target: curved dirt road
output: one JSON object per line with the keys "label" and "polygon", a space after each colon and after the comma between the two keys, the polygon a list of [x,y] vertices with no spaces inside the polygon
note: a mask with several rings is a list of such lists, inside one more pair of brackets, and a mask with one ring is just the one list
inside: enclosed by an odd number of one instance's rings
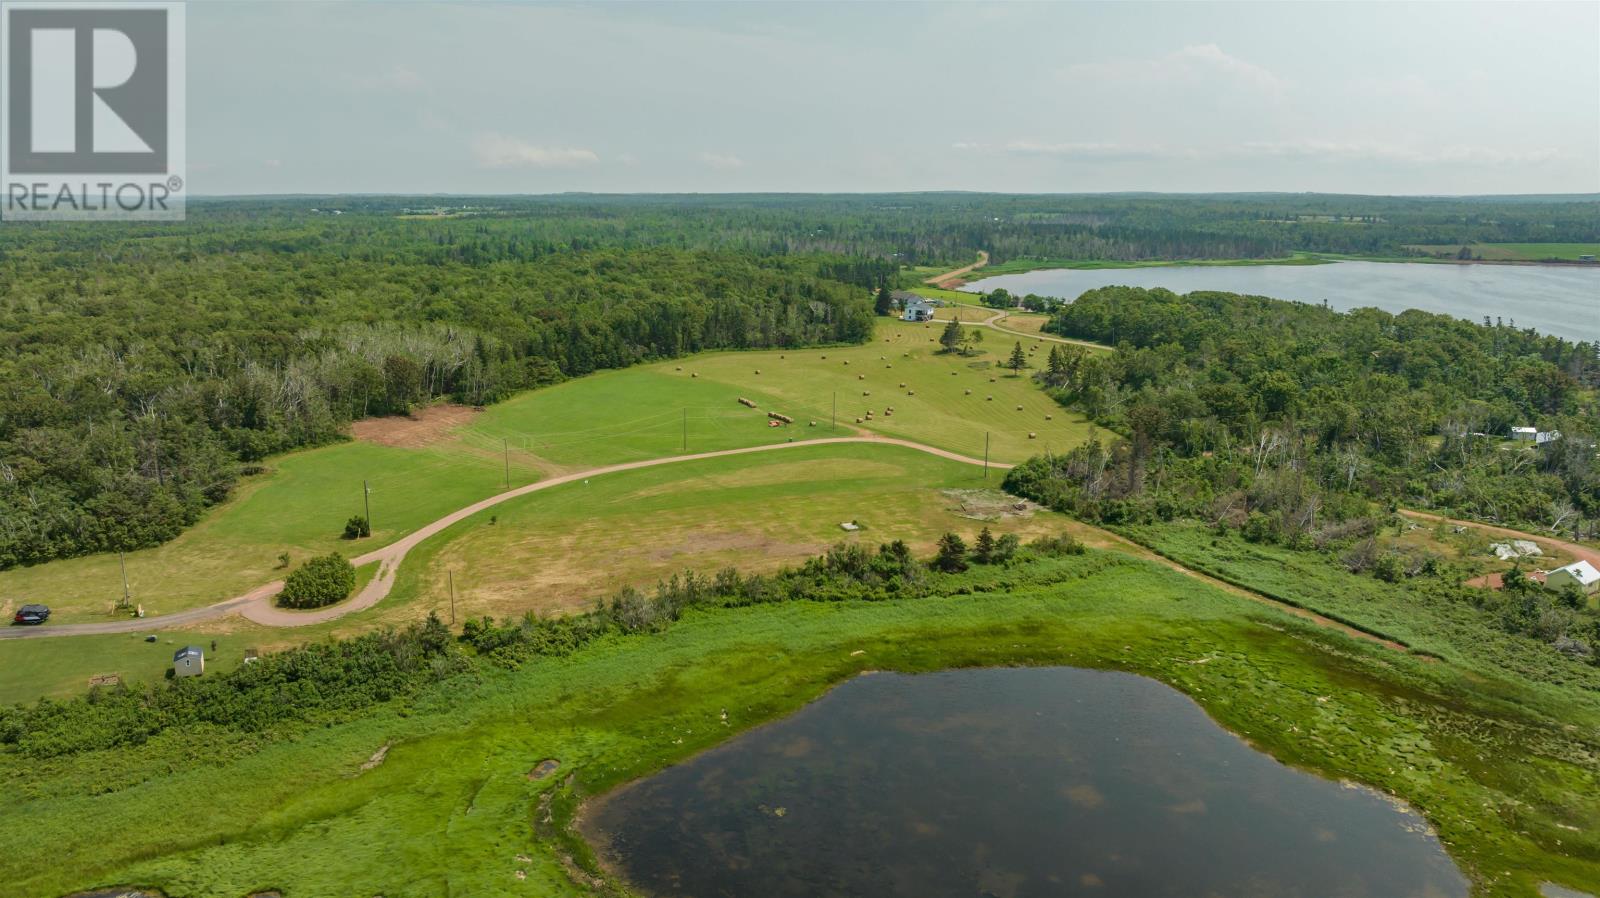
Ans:
{"label": "curved dirt road", "polygon": [[1600,569],[1600,550],[1541,534],[1535,534],[1490,524],[1449,518],[1441,515],[1413,510],[1401,509],[1399,513],[1407,517],[1423,521],[1434,522],[1443,521],[1452,525],[1468,527],[1499,536],[1516,539],[1525,539],[1552,545],[1572,555],[1577,559],[1587,561]]}
{"label": "curved dirt road", "polygon": [[[983,460],[906,440],[889,437],[865,436],[824,438],[658,458],[599,467],[558,476],[499,493],[462,508],[424,526],[393,543],[351,559],[356,567],[378,562],[378,572],[355,597],[315,611],[297,611],[275,607],[273,599],[284,584],[281,580],[265,584],[247,593],[215,604],[151,618],[37,627],[0,629],[0,639],[33,638],[142,632],[205,621],[237,613],[256,623],[277,627],[295,627],[323,623],[374,606],[390,593],[399,565],[411,549],[459,521],[511,499],[596,476],[675,463],[809,446],[856,443],[894,445],[973,465],[984,465]],[[1013,466],[990,461],[989,466],[1003,471]]]}

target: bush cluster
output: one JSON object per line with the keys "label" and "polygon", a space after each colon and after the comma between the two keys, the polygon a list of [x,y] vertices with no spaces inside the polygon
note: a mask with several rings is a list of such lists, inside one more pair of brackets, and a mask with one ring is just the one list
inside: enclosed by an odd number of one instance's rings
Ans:
{"label": "bush cluster", "polygon": [[277,603],[283,607],[301,609],[318,608],[341,601],[349,596],[355,585],[355,568],[337,552],[325,556],[313,558],[286,578],[284,587],[277,597]]}

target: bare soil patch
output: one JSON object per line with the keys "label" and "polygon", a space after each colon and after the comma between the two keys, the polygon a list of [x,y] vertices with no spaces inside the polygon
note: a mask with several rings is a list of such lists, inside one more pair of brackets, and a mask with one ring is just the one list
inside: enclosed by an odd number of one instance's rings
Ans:
{"label": "bare soil patch", "polygon": [[351,424],[352,436],[358,440],[398,448],[421,448],[442,442],[452,430],[469,422],[479,411],[467,406],[451,404],[438,404],[419,409],[409,416],[395,416],[364,419]]}
{"label": "bare soil patch", "polygon": [[979,490],[945,489],[940,493],[953,502],[949,507],[951,512],[962,517],[985,522],[995,522],[1008,519],[1030,518],[1040,507],[1034,503],[1005,493],[999,490]]}

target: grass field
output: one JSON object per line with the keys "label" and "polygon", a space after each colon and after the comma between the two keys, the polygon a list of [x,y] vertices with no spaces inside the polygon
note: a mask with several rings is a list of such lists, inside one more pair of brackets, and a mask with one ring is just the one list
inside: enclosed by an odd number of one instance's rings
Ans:
{"label": "grass field", "polygon": [[[1007,508],[1017,500],[995,490],[1002,476],[995,470],[985,481],[979,468],[892,446],[829,446],[644,469],[564,486],[500,506],[495,524],[478,521],[420,562],[420,601],[394,610],[413,617],[426,607],[448,616],[447,571],[452,571],[459,615],[515,616],[528,609],[543,613],[582,609],[626,584],[647,588],[657,580],[688,569],[707,574],[726,566],[758,572],[804,561],[842,540],[872,545],[893,538],[905,539],[919,554],[931,555],[939,535],[952,530],[970,537],[985,525],[1026,538],[1068,529],[1068,519],[1047,511],[987,522],[963,514],[964,491],[989,490],[976,497],[984,508]],[[863,529],[847,534],[838,524],[855,520]]]}
{"label": "grass field", "polygon": [[[504,489],[507,446],[512,486],[530,482],[547,472],[695,452],[871,431],[982,457],[988,432],[993,460],[1015,462],[1047,447],[1064,448],[1082,440],[1088,428],[1081,416],[1059,407],[1030,381],[995,369],[1012,342],[991,341],[978,357],[938,355],[933,329],[885,320],[871,344],[822,350],[711,353],[598,374],[526,393],[490,408],[428,446],[397,447],[357,441],[290,454],[270,461],[271,472],[248,479],[231,499],[178,538],[158,548],[128,553],[126,563],[132,598],[153,616],[219,602],[283,575],[277,555],[288,550],[295,564],[335,549],[351,555],[381,546],[444,514]],[[0,572],[0,609],[35,601],[51,605],[55,623],[108,620],[123,589],[118,557],[99,555]],[[339,539],[346,518],[363,511],[362,480],[370,484],[373,537],[353,544]],[[797,419],[796,426],[768,428],[764,411],[778,410]],[[830,425],[833,394],[838,393],[838,427]],[[757,402],[760,409],[747,409],[736,402],[740,395]],[[853,421],[870,409],[875,419],[858,426]]]}
{"label": "grass field", "polygon": [[[196,526],[158,548],[127,553],[126,566],[132,598],[152,616],[223,601],[283,575],[277,555],[289,551],[292,567],[312,556],[336,550],[350,556],[387,543],[448,512],[504,488],[502,459],[451,445],[422,449],[403,449],[351,441],[283,456],[269,462],[271,472],[247,479],[230,501],[211,511]],[[112,609],[123,588],[117,555],[96,555],[0,572],[0,597],[17,604],[35,600],[51,605],[53,623],[112,619]],[[346,518],[363,512],[363,479],[371,488],[372,537],[355,542],[340,539]],[[514,486],[537,478],[536,472],[517,462],[511,471]]]}
{"label": "grass field", "polygon": [[[1593,889],[1600,880],[1600,844],[1591,826],[1600,806],[1586,733],[1598,723],[1594,712],[1559,706],[1559,689],[1529,691],[1498,681],[1495,671],[1465,671],[1348,639],[1146,563],[1095,553],[1004,570],[977,569],[960,579],[972,594],[888,602],[804,603],[691,613],[664,635],[608,638],[568,658],[541,661],[514,672],[490,669],[348,723],[269,740],[196,732],[168,732],[139,747],[50,763],[0,768],[0,840],[51,845],[51,864],[14,852],[0,858],[0,883],[18,895],[56,895],[95,885],[139,882],[192,898],[231,898],[269,888],[291,895],[589,895],[570,872],[590,863],[584,845],[566,828],[582,797],[643,775],[806,703],[835,682],[867,669],[919,671],[966,665],[1062,664],[1119,669],[1152,676],[1187,692],[1223,725],[1286,763],[1371,784],[1418,804],[1482,895],[1533,897],[1542,879]],[[560,761],[559,775],[535,781],[527,773],[545,757]],[[364,772],[361,765],[387,745],[384,763]]]}
{"label": "grass field", "polygon": [[[1469,248],[1475,256],[1487,261],[1544,261],[1554,259],[1576,262],[1581,255],[1600,256],[1600,243],[1499,243],[1495,244],[1471,244]],[[1459,244],[1444,245],[1411,245],[1406,248],[1421,252],[1453,258],[1463,246]]]}
{"label": "grass field", "polygon": [[[688,451],[695,452],[866,431],[904,438],[981,458],[988,432],[992,459],[1015,463],[1045,448],[1072,446],[1086,437],[1088,427],[1081,415],[1062,409],[1031,381],[998,368],[1016,340],[987,333],[983,351],[971,357],[939,353],[938,325],[882,320],[872,343],[860,346],[778,351],[709,353],[681,360],[607,372],[531,393],[489,409],[472,423],[469,437],[496,447],[503,438],[516,447],[563,465],[585,466],[682,453],[685,408],[688,412]],[[765,412],[771,409],[797,419],[794,427],[767,428]],[[1024,345],[1046,353],[1046,342],[1024,339]],[[741,396],[757,402],[756,410],[738,405]],[[836,396],[838,428],[830,428]]]}

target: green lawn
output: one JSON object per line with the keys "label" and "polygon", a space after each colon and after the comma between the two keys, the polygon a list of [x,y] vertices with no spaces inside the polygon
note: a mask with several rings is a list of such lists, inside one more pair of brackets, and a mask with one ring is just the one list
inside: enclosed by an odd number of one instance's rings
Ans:
{"label": "green lawn", "polygon": [[[494,447],[502,441],[563,465],[586,466],[677,454],[684,450],[684,411],[688,412],[688,451],[695,452],[852,433],[869,409],[875,416],[858,427],[982,458],[987,432],[994,461],[1017,462],[1044,449],[1072,446],[1086,438],[1088,426],[1081,415],[1061,408],[1027,377],[1016,377],[998,367],[1018,339],[1027,347],[1039,347],[1031,361],[1037,371],[1050,344],[1024,337],[986,333],[982,351],[971,357],[939,353],[939,325],[883,320],[869,345],[823,349],[708,353],[684,359],[606,372],[527,394],[490,408],[468,427],[473,439]],[[766,410],[795,417],[795,427],[767,428]],[[756,410],[739,405],[739,396],[757,402]],[[831,427],[836,397],[838,428]]]}
{"label": "green lawn", "polygon": [[[232,737],[203,728],[165,733],[140,747],[32,765],[13,758],[0,767],[0,841],[51,845],[51,864],[15,851],[0,858],[0,880],[12,894],[57,895],[96,885],[139,882],[192,898],[231,898],[269,888],[291,895],[584,895],[568,870],[589,865],[587,850],[567,827],[580,798],[655,770],[808,702],[836,681],[868,669],[918,671],[965,665],[1062,664],[1119,669],[1152,676],[1187,692],[1223,725],[1286,763],[1374,785],[1418,804],[1483,895],[1533,897],[1539,880],[1593,889],[1600,880],[1600,846],[1592,827],[1600,802],[1586,730],[1597,723],[1592,713],[1552,713],[1553,694],[1525,695],[1495,680],[1495,672],[1461,670],[1348,639],[1150,564],[1093,553],[1004,571],[981,569],[964,576],[972,594],[885,602],[798,603],[691,613],[662,636],[610,637],[574,655],[448,681],[429,693],[341,725],[308,729],[291,738]],[[560,760],[559,776],[533,781],[527,773],[544,757]],[[360,766],[387,745],[384,763],[364,772]]]}

